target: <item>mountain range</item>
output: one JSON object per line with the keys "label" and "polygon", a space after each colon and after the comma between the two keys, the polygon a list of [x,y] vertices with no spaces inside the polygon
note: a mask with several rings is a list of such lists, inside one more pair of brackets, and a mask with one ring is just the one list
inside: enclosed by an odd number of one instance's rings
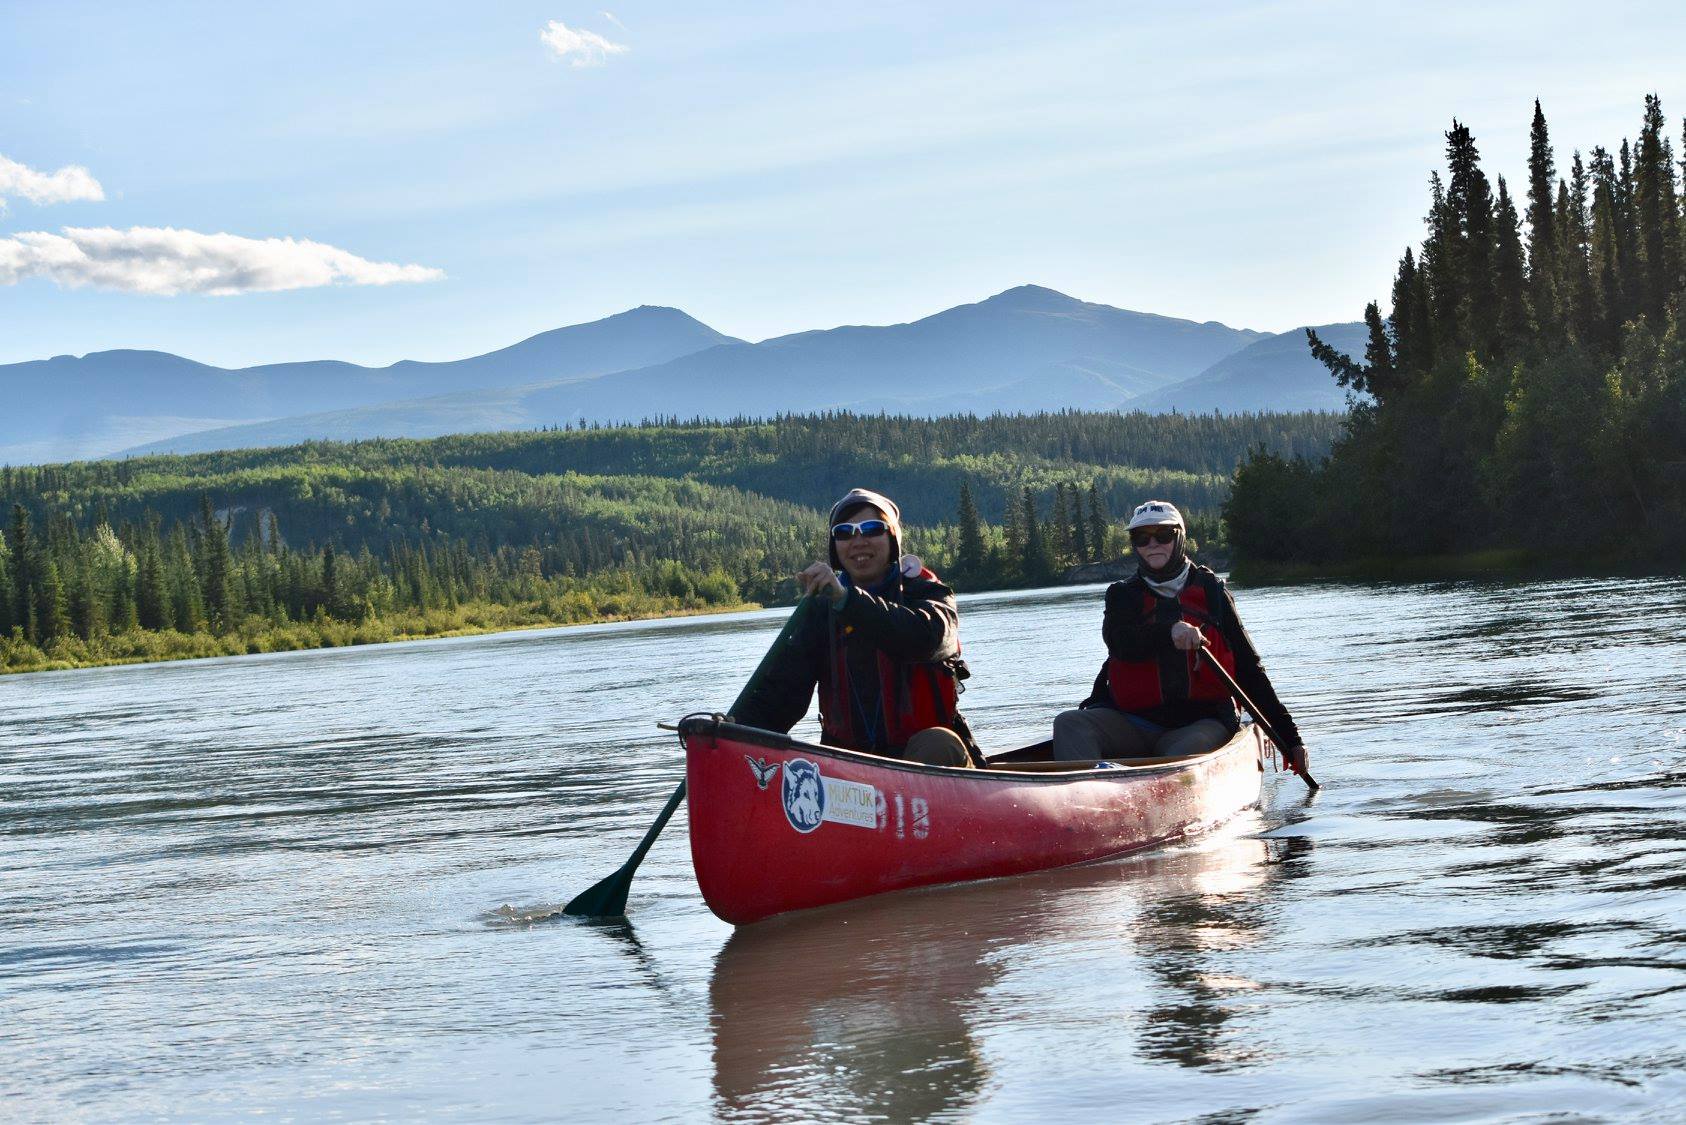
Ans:
{"label": "mountain range", "polygon": [[[225,370],[161,352],[111,351],[0,366],[0,393],[13,408],[0,415],[0,463],[35,463],[125,454],[269,446],[319,438],[412,437],[590,421],[632,421],[656,417],[731,417],[841,409],[922,415],[1117,408],[1183,412],[1345,409],[1343,394],[1307,350],[1303,331],[1271,334],[1114,308],[1028,284],[906,324],[809,331],[751,343],[721,334],[677,309],[643,306],[598,321],[551,330],[494,352],[450,362],[403,361],[380,369],[322,360]],[[1363,348],[1361,323],[1319,327],[1322,338],[1349,353]]]}

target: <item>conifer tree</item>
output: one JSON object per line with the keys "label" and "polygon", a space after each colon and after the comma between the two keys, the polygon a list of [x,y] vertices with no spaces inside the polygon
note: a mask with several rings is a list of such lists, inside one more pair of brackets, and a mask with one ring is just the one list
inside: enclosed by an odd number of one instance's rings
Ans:
{"label": "conifer tree", "polygon": [[23,630],[26,638],[34,642],[38,636],[35,623],[36,609],[33,568],[35,547],[32,539],[29,512],[19,503],[14,503],[12,514],[11,546],[12,550],[12,583],[13,601],[12,626]]}
{"label": "conifer tree", "polygon": [[1560,251],[1560,299],[1576,343],[1589,343],[1595,336],[1595,310],[1590,273],[1590,223],[1591,185],[1581,154],[1578,150],[1574,153],[1569,183],[1560,191],[1564,220],[1558,224],[1563,246]]}
{"label": "conifer tree", "polygon": [[1555,332],[1560,323],[1559,306],[1560,255],[1563,242],[1553,190],[1557,178],[1552,147],[1540,102],[1536,98],[1531,133],[1527,219],[1529,230],[1527,249],[1529,303],[1535,323],[1543,330]]}
{"label": "conifer tree", "polygon": [[954,567],[962,576],[975,577],[983,570],[985,548],[980,519],[968,482],[963,480],[961,484],[957,520],[960,538]]}
{"label": "conifer tree", "polygon": [[[1022,498],[1016,498],[1009,492],[1006,499],[1003,530],[1004,550],[1004,573],[1000,576],[1005,580],[1010,580],[1016,576],[1023,576],[1022,566],[1025,555],[1026,531],[1023,518],[1025,508]],[[1023,494],[1028,497],[1029,491],[1025,487]]]}
{"label": "conifer tree", "polygon": [[1109,515],[1100,494],[1096,483],[1092,481],[1088,490],[1089,508],[1089,540],[1091,552],[1091,561],[1105,561],[1108,556],[1108,535]]}
{"label": "conifer tree", "polygon": [[[1494,286],[1497,298],[1499,355],[1515,360],[1532,339],[1527,293],[1528,281],[1518,226],[1519,220],[1503,175],[1497,177],[1498,199],[1495,214],[1495,243]],[[1554,332],[1556,327],[1555,285],[1551,301]],[[1550,270],[1554,264],[1548,254],[1544,266]]]}
{"label": "conifer tree", "polygon": [[1068,564],[1071,558],[1070,521],[1070,513],[1064,482],[1057,482],[1056,487],[1055,499],[1048,526],[1048,536],[1051,556],[1056,567],[1062,567]]}
{"label": "conifer tree", "polygon": [[43,552],[34,568],[37,578],[35,589],[35,630],[34,643],[44,649],[69,632],[66,596],[57,566],[51,556]]}
{"label": "conifer tree", "polygon": [[1027,581],[1035,582],[1045,579],[1047,570],[1047,547],[1043,529],[1039,519],[1035,499],[1030,487],[1026,485],[1022,487],[1021,499],[1024,541],[1021,571]]}
{"label": "conifer tree", "polygon": [[1484,359],[1495,354],[1498,336],[1497,299],[1494,281],[1495,246],[1492,189],[1480,165],[1479,153],[1469,129],[1454,119],[1453,127],[1446,135],[1449,176],[1446,203],[1458,234],[1460,271],[1456,283],[1460,297],[1460,319],[1466,330],[1465,341]]}
{"label": "conifer tree", "polygon": [[1083,496],[1074,481],[1069,486],[1070,527],[1069,536],[1073,562],[1080,564],[1092,561],[1092,554],[1089,546],[1084,511]]}
{"label": "conifer tree", "polygon": [[173,608],[160,554],[156,530],[152,528],[148,532],[141,546],[136,583],[136,609],[138,622],[141,628],[149,630],[168,630],[174,627]]}
{"label": "conifer tree", "polygon": [[1660,329],[1668,302],[1680,274],[1680,217],[1673,161],[1659,99],[1653,94],[1645,97],[1644,121],[1633,161],[1633,207],[1638,275],[1635,279],[1636,311],[1650,319],[1654,329]]}
{"label": "conifer tree", "polygon": [[231,570],[231,558],[226,527],[217,519],[209,494],[201,494],[201,520],[202,588],[208,622],[214,632],[227,632],[233,627],[238,616]]}
{"label": "conifer tree", "polygon": [[0,531],[0,639],[8,637],[12,631],[15,600],[15,595],[12,582],[11,552],[5,531]]}

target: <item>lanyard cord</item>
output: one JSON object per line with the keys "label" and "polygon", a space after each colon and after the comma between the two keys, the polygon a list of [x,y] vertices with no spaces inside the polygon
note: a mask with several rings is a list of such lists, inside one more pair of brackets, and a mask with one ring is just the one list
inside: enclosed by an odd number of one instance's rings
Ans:
{"label": "lanyard cord", "polygon": [[[886,723],[882,691],[879,695],[876,718],[876,723],[868,716],[855,683],[854,677],[849,675],[849,689],[854,711],[869,745],[875,748],[880,745],[880,735],[885,731]],[[847,664],[847,655],[845,650],[844,660]]]}

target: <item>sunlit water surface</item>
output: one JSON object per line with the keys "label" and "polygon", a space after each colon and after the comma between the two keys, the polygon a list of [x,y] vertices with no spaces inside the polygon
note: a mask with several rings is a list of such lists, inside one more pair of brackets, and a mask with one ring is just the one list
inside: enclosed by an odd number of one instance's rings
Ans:
{"label": "sunlit water surface", "polygon": [[[645,862],[622,926],[544,916],[622,861],[682,772],[680,747],[655,722],[726,705],[777,629],[777,612],[310,653],[0,679],[0,1118],[19,1120],[272,1117],[521,1120],[1048,1118],[1232,1121],[1681,1120],[1686,1110],[1686,583],[1313,587],[1239,591],[1248,626],[1311,742],[1323,792],[1313,801],[1293,777],[1268,778],[1263,808],[1198,842],[1123,861],[959,888],[908,893],[734,931],[708,914],[690,874],[682,812]],[[1042,736],[1054,712],[1084,695],[1100,658],[1100,587],[967,598],[963,631],[975,674],[963,703],[985,743],[1002,748]]]}

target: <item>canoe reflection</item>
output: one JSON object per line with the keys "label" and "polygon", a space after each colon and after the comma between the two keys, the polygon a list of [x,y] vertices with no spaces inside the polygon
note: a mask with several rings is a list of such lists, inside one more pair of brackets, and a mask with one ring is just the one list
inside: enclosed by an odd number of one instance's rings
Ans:
{"label": "canoe reflection", "polygon": [[991,1068],[974,1037],[984,1024],[1001,1021],[986,995],[1006,973],[1021,967],[1058,976],[1057,988],[1080,994],[1093,960],[1061,967],[1061,950],[1117,948],[1120,960],[1139,954],[1167,995],[1145,1013],[1140,1046],[1148,1054],[1186,1065],[1211,1065],[1226,1058],[1224,1011],[1208,1001],[1252,984],[1200,967],[1212,952],[1261,943],[1269,915],[1259,892],[1274,871],[1269,844],[1249,835],[1264,826],[1250,813],[1235,829],[1191,847],[1144,857],[959,887],[899,893],[738,928],[718,955],[711,983],[715,1087],[719,1111],[793,1112],[826,1118],[825,1099],[834,1098],[835,1116],[921,1119],[972,1105],[989,1084]]}

